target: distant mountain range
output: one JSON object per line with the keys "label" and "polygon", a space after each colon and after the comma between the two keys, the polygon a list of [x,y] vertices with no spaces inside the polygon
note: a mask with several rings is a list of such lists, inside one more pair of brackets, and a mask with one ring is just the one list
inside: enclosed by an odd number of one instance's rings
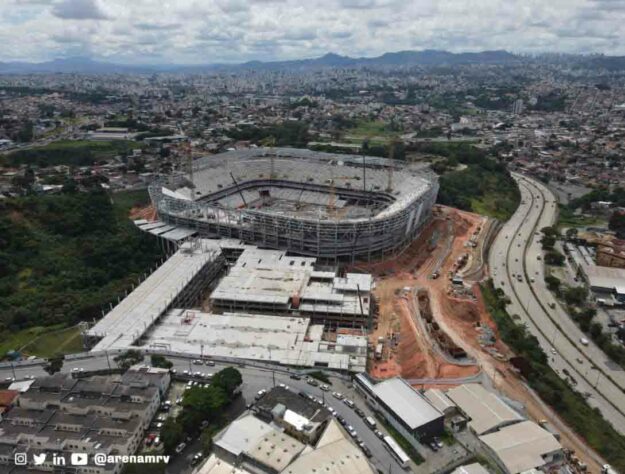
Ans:
{"label": "distant mountain range", "polygon": [[[385,53],[376,57],[364,57],[356,58],[330,53],[318,58],[270,62],[254,61],[236,64],[177,65],[173,64],[145,65],[133,65],[102,62],[83,57],[60,59],[39,63],[19,62],[0,62],[0,74],[57,73],[89,73],[93,74],[132,73],[146,74],[162,72],[201,73],[252,70],[299,70],[329,68],[422,66],[434,66],[480,64],[511,64],[527,61],[528,57],[516,55],[503,50],[457,53],[439,50],[425,50],[421,51],[402,51]],[[571,56],[570,58],[582,66],[593,67],[599,66],[612,70],[625,69],[625,57],[595,55],[593,56]]]}

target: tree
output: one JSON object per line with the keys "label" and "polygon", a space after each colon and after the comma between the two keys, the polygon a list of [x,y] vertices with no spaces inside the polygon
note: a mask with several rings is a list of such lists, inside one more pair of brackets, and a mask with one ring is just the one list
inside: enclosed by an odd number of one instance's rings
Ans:
{"label": "tree", "polygon": [[63,365],[63,357],[61,356],[62,357],[58,357],[50,359],[49,359],[48,363],[44,368],[44,369],[49,375],[53,375],[53,374],[58,372],[62,369]]}
{"label": "tree", "polygon": [[166,369],[170,369],[173,367],[173,363],[167,359],[163,356],[162,355],[154,354],[155,355],[151,355],[151,365],[154,367],[162,368]]}
{"label": "tree", "polygon": [[223,408],[228,404],[230,400],[226,392],[222,387],[215,385],[211,385],[208,387],[194,387],[186,391],[183,397],[182,405],[183,409],[179,415],[178,420],[186,433],[196,431],[199,425],[205,420],[212,422],[217,421],[221,416],[223,412]]}
{"label": "tree", "polygon": [[240,372],[236,369],[232,367],[228,367],[218,372],[213,376],[211,384],[214,386],[218,386],[224,389],[229,398],[233,398],[232,397],[235,391],[242,383],[242,377]]}
{"label": "tree", "polygon": [[117,356],[114,359],[117,363],[119,367],[125,370],[132,366],[137,364],[144,360],[144,356],[140,352],[136,350],[130,349],[124,353]]}
{"label": "tree", "polygon": [[544,279],[548,289],[553,292],[558,293],[559,293],[560,289],[561,282],[558,278],[551,275],[546,275]]}
{"label": "tree", "polygon": [[581,306],[586,300],[588,296],[588,290],[583,287],[567,287],[563,292],[563,297],[567,304]]}
{"label": "tree", "polygon": [[165,454],[173,454],[177,445],[184,439],[184,431],[182,425],[175,419],[170,417],[164,422],[160,436],[162,441]]}
{"label": "tree", "polygon": [[29,122],[24,123],[22,127],[17,134],[16,138],[18,142],[22,142],[23,143],[32,141],[34,135],[33,126],[32,122],[28,121]]}
{"label": "tree", "polygon": [[563,254],[562,254],[556,250],[551,250],[546,253],[545,258],[545,260],[544,258],[545,263],[551,265],[561,266],[565,263],[565,258]]}
{"label": "tree", "polygon": [[608,226],[610,230],[612,230],[616,232],[617,237],[621,239],[625,238],[625,213],[617,211],[612,214],[609,220]]}

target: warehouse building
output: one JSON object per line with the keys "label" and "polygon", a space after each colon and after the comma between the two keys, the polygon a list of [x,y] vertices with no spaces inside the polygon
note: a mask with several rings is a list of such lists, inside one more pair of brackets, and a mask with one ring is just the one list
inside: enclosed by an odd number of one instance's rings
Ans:
{"label": "warehouse building", "polygon": [[354,378],[356,390],[362,394],[371,408],[384,418],[413,445],[415,449],[419,449],[418,444],[427,442],[434,437],[441,436],[444,431],[444,415],[399,376],[375,384],[363,373],[358,375]]}
{"label": "warehouse building", "polygon": [[533,469],[539,469],[543,472],[547,472],[552,468],[560,466],[564,462],[565,458],[561,445],[552,434],[531,421],[524,421],[502,428],[498,431],[479,437],[487,452],[491,454],[506,474],[524,473]]}
{"label": "warehouse building", "polygon": [[493,432],[505,426],[517,423],[523,420],[522,416],[510,407],[498,396],[488,391],[480,384],[472,383],[470,384],[464,384],[449,390],[447,396],[469,420],[469,428],[478,435],[482,435]]}

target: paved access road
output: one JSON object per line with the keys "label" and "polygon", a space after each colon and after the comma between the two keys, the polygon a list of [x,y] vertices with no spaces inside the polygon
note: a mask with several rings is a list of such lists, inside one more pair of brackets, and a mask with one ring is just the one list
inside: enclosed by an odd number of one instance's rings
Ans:
{"label": "paved access road", "polygon": [[[273,371],[249,366],[237,367],[243,376],[242,395],[247,403],[252,403],[257,392],[262,389],[269,389],[275,384],[283,383],[296,392],[303,390],[317,398],[323,400],[347,420],[348,424],[354,427],[358,435],[372,452],[371,462],[382,472],[386,473],[390,472],[395,473],[405,472],[385,448],[382,442],[355,412],[341,401],[331,395],[332,391],[339,392],[356,402],[358,407],[362,409],[368,416],[372,416],[371,411],[355,392],[350,382],[333,377],[330,391],[324,392],[318,387],[314,387],[306,383],[303,377],[299,380],[291,379],[289,374],[282,371]],[[69,372],[74,368],[78,369],[82,368],[85,372],[106,369],[111,364],[114,369],[116,366],[111,355],[109,361],[103,356],[71,361],[66,361],[61,372]],[[233,364],[218,363],[213,367],[201,365],[193,365],[190,358],[167,356],[179,374],[188,369],[193,372],[214,373]],[[33,377],[47,376],[41,365],[16,368],[15,373],[17,380]],[[12,368],[2,368],[0,372],[0,380],[14,376]],[[186,449],[181,456],[190,457],[191,451]],[[426,472],[419,466],[417,472]]]}
{"label": "paved access road", "polygon": [[589,404],[599,409],[618,431],[625,434],[625,372],[616,364],[610,361],[601,350],[591,342],[588,346],[581,344],[580,339],[585,336],[551,294],[544,283],[544,268],[540,241],[541,237],[540,229],[555,223],[557,216],[557,203],[552,193],[543,185],[522,175],[513,174],[521,191],[522,203],[509,221],[505,224],[491,248],[489,259],[490,270],[496,288],[501,288],[511,301],[507,311],[512,315],[518,315],[529,331],[537,337],[541,346],[549,358],[549,362],[562,378],[573,379],[576,389],[587,397]]}

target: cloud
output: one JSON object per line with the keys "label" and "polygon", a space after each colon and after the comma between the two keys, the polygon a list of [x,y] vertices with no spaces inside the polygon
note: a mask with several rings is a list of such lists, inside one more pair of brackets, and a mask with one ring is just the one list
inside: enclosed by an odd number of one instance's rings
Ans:
{"label": "cloud", "polygon": [[132,26],[140,30],[147,31],[175,30],[182,27],[183,25],[179,23],[166,23],[162,24],[152,23],[137,23]]}
{"label": "cloud", "polygon": [[53,15],[61,19],[78,20],[105,20],[110,18],[101,10],[97,0],[65,0],[60,3],[55,5],[52,11]]}
{"label": "cloud", "polygon": [[0,60],[30,60],[39,61],[70,55],[79,46],[96,58],[137,63],[156,61],[173,63],[240,62],[251,60],[278,60],[315,57],[330,52],[353,56],[372,56],[405,49],[447,49],[455,52],[471,50],[506,49],[515,52],[600,52],[608,54],[625,54],[625,42],[617,40],[625,36],[625,0],[471,0],[331,0],[140,0],[0,0]]}

